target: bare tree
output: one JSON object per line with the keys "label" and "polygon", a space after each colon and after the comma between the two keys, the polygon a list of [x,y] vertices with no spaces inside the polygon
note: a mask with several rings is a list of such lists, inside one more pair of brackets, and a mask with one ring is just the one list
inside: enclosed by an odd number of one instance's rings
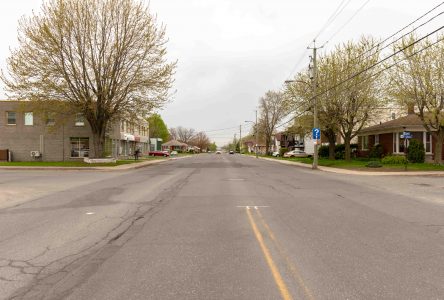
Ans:
{"label": "bare tree", "polygon": [[191,128],[185,128],[181,126],[178,127],[169,129],[170,134],[170,138],[188,144],[195,134],[195,130]]}
{"label": "bare tree", "polygon": [[276,126],[288,113],[288,103],[286,99],[282,93],[273,91],[268,91],[265,96],[261,98],[259,102],[260,114],[259,127],[263,129],[265,140],[266,152],[268,153],[271,143],[272,137],[274,133]]}
{"label": "bare tree", "polygon": [[198,133],[194,135],[190,141],[190,143],[191,145],[199,147],[202,150],[207,149],[211,143],[209,138],[206,134],[205,132],[198,132]]}
{"label": "bare tree", "polygon": [[165,31],[164,27],[158,27],[156,20],[142,1],[134,0],[45,0],[42,6],[40,14],[35,13],[31,16],[20,21],[18,31],[19,49],[13,50],[8,61],[8,76],[2,71],[2,79],[6,85],[9,97],[13,99],[35,101],[43,104],[47,101],[60,101],[65,102],[84,115],[91,127],[94,139],[94,157],[102,156],[106,129],[111,121],[120,118],[133,119],[137,117],[144,117],[154,108],[161,107],[167,100],[175,64],[166,62]]}
{"label": "bare tree", "polygon": [[[442,157],[444,138],[444,47],[441,41],[435,45],[431,40],[426,39],[419,43],[415,43],[416,37],[410,36],[394,46],[394,51],[404,50],[400,52],[400,55],[395,57],[396,66],[390,70],[390,84],[387,86],[391,95],[395,97],[400,104],[409,106],[412,105],[416,108],[416,113],[419,117],[427,131],[435,138],[436,142],[434,153],[434,162],[440,164],[443,162]],[[442,35],[437,40],[442,40]]]}

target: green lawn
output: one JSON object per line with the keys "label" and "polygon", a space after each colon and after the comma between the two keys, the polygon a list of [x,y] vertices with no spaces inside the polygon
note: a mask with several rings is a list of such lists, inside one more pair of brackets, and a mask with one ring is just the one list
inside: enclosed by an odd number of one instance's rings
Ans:
{"label": "green lawn", "polygon": [[112,167],[121,165],[130,164],[141,162],[149,160],[154,160],[165,159],[162,157],[142,157],[137,161],[129,159],[125,160],[119,160],[115,163],[107,163],[89,164],[82,161],[76,161],[54,162],[0,162],[0,166],[16,166],[39,167]]}
{"label": "green lawn", "polygon": [[[350,161],[340,160],[331,160],[320,158],[318,161],[318,165],[323,166],[339,168],[354,170],[377,171],[404,171],[404,165],[383,165],[383,167],[377,168],[372,168],[366,167],[367,163],[371,161],[375,161],[375,159],[355,159]],[[406,166],[408,171],[444,171],[444,165],[437,165],[430,163],[410,163]],[[276,158],[283,160],[294,161],[308,164],[312,164],[312,158]]]}

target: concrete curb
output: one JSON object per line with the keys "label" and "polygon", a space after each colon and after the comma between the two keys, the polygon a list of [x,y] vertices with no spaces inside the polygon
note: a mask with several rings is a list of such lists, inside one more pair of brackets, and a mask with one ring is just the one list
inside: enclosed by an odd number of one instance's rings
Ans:
{"label": "concrete curb", "polygon": [[27,170],[40,171],[44,170],[59,171],[57,170],[64,171],[70,170],[75,171],[104,171],[108,172],[113,171],[122,171],[133,170],[142,168],[157,164],[181,159],[190,157],[192,156],[185,156],[179,157],[171,158],[163,160],[156,160],[130,164],[115,166],[117,167],[49,167],[51,166],[46,167],[14,166],[8,167],[10,166],[0,166],[0,170]]}
{"label": "concrete curb", "polygon": [[[376,171],[372,172],[368,171],[361,171],[342,169],[322,166],[318,166],[318,170],[326,172],[341,174],[353,175],[370,176],[444,176],[444,171],[418,171],[396,172],[381,172]],[[258,157],[261,159],[278,163],[311,169],[311,165],[306,164],[302,163],[282,160],[262,157]]]}

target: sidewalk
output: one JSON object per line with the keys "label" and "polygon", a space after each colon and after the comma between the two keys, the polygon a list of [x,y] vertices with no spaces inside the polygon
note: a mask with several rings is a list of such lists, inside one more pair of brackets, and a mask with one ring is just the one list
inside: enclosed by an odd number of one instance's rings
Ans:
{"label": "sidewalk", "polygon": [[[444,176],[444,171],[416,171],[398,172],[388,171],[390,172],[374,171],[363,171],[343,169],[323,166],[318,166],[318,170],[326,172],[341,174],[355,175],[374,176]],[[258,157],[264,160],[271,161],[283,164],[289,165],[311,169],[313,165],[298,162],[282,160],[270,158],[262,157]]]}
{"label": "sidewalk", "polygon": [[102,167],[98,166],[92,167],[53,167],[47,166],[49,167],[38,166],[34,167],[30,166],[0,166],[0,171],[3,170],[77,170],[86,171],[90,170],[99,171],[122,171],[133,170],[145,167],[152,165],[171,161],[186,158],[192,156],[181,156],[183,157],[168,158],[170,159],[154,160],[142,161],[137,163],[133,163],[121,165],[114,167]]}

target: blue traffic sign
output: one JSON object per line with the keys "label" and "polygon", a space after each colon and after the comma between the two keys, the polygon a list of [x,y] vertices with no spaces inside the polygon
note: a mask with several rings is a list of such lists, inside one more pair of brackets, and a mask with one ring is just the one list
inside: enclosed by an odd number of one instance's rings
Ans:
{"label": "blue traffic sign", "polygon": [[411,132],[403,132],[401,136],[400,137],[404,139],[411,139],[412,137]]}
{"label": "blue traffic sign", "polygon": [[315,140],[319,140],[321,137],[321,132],[320,128],[313,128],[312,133],[312,138]]}

